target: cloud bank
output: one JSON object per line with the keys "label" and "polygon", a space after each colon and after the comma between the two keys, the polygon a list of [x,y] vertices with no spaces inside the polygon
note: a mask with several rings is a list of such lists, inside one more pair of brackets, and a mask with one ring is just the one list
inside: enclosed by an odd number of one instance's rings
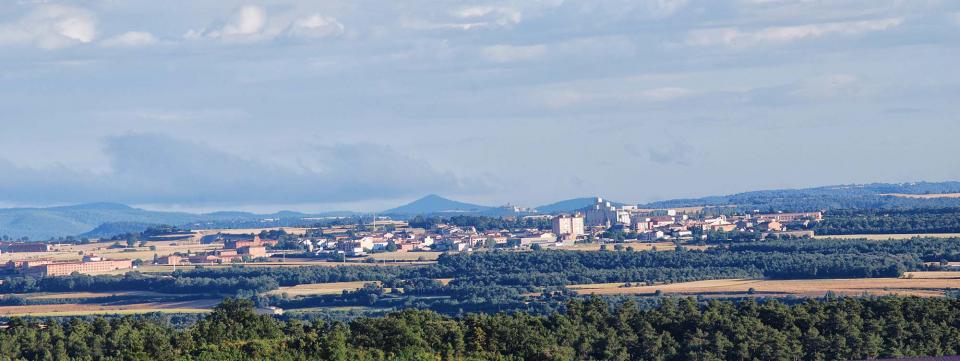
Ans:
{"label": "cloud bank", "polygon": [[339,21],[333,17],[317,13],[291,16],[287,14],[269,14],[263,7],[252,5],[245,5],[236,10],[222,26],[211,29],[192,29],[183,36],[187,39],[199,39],[204,38],[217,39],[230,43],[247,43],[263,41],[284,37],[297,38],[321,38],[337,36],[344,33],[346,27]]}
{"label": "cloud bank", "polygon": [[77,7],[47,4],[43,4],[35,8],[25,16],[13,22],[0,24],[0,45],[30,45],[49,50],[62,48],[94,41],[97,35],[97,19],[93,12]]}
{"label": "cloud bank", "polygon": [[[369,204],[436,192],[481,204],[513,203],[531,205],[590,194],[632,200],[819,184],[950,179],[960,176],[949,155],[960,152],[956,99],[960,91],[960,76],[953,70],[960,55],[960,1],[796,0],[393,1],[196,0],[179,7],[156,1],[0,1],[0,160],[0,203],[31,204],[112,200],[131,203],[241,203],[252,205],[356,199]],[[487,183],[505,186],[483,193]]]}
{"label": "cloud bank", "polygon": [[686,42],[687,45],[700,46],[720,45],[742,47],[769,44],[782,44],[805,39],[822,37],[833,34],[851,36],[860,35],[866,33],[886,30],[903,24],[903,18],[891,18],[842,22],[836,22],[787,26],[768,27],[753,31],[741,30],[737,28],[722,28],[700,29],[689,32]]}
{"label": "cloud bank", "polygon": [[129,134],[108,137],[104,143],[104,152],[110,162],[110,171],[99,173],[79,171],[60,166],[40,169],[20,166],[0,159],[0,199],[13,202],[38,203],[113,201],[118,202],[164,204],[290,204],[344,202],[416,196],[433,192],[462,192],[466,188],[473,190],[485,187],[476,181],[461,179],[449,172],[440,171],[424,161],[401,154],[388,147],[371,144],[338,144],[315,147],[311,158],[302,160],[298,167],[283,166],[260,159],[248,159],[215,149],[205,145],[158,134]]}

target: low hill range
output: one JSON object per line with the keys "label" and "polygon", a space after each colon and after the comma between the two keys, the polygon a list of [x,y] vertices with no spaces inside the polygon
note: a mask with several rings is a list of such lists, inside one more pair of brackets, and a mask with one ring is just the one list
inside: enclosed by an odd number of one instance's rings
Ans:
{"label": "low hill range", "polygon": [[[801,189],[788,189],[753,191],[720,196],[711,196],[699,198],[666,200],[635,205],[641,208],[656,209],[706,206],[711,207],[735,206],[740,209],[751,210],[813,211],[818,210],[854,208],[952,207],[960,207],[960,182],[917,182],[913,183],[881,183],[827,186]],[[435,195],[430,195],[403,206],[384,211],[383,214],[408,215],[478,214],[485,215],[502,214],[504,208],[464,203],[448,199]],[[565,200],[533,208],[533,211],[521,212],[510,211],[506,213],[528,213],[551,214],[574,212],[594,204],[596,197],[584,197]],[[622,206],[630,203],[610,201],[613,206]]]}
{"label": "low hill range", "polygon": [[[284,211],[268,214],[228,211],[197,214],[193,213],[152,211],[114,203],[91,203],[68,206],[37,208],[12,208],[0,209],[0,234],[15,237],[27,236],[32,240],[44,240],[53,237],[80,236],[96,238],[143,230],[150,226],[165,224],[191,229],[272,227],[311,224],[311,220],[333,217],[354,217],[362,214],[348,211],[312,214]],[[642,208],[675,208],[700,206],[733,207],[743,210],[807,211],[836,209],[950,207],[960,207],[960,182],[919,182],[915,183],[880,183],[830,186],[809,188],[754,191],[721,196],[667,200],[637,205]],[[407,204],[376,213],[404,220],[419,215],[447,217],[457,215],[510,216],[521,215],[571,213],[593,204],[596,198],[586,197],[565,200],[532,208],[518,208],[510,206],[488,206],[456,201],[436,195],[429,195]],[[614,205],[623,206],[621,202],[610,202]]]}
{"label": "low hill range", "polygon": [[748,210],[774,210],[807,211],[838,209],[866,209],[940,207],[960,207],[960,182],[944,182],[880,183],[825,186],[800,189],[788,189],[753,191],[721,196],[712,196],[700,198],[666,200],[640,205],[645,208],[675,208],[701,206],[729,206],[734,205],[738,208]]}
{"label": "low hill range", "polygon": [[151,226],[163,224],[179,226],[192,229],[213,228],[236,228],[274,226],[284,226],[290,224],[302,224],[305,219],[346,216],[354,215],[350,212],[332,212],[317,214],[308,214],[286,211],[269,214],[260,214],[245,212],[218,212],[198,214],[182,212],[152,211],[114,203],[91,203],[77,205],[39,208],[12,208],[0,209],[0,234],[15,238],[26,236],[31,240],[44,240],[53,237],[74,236],[96,238],[131,232],[139,232]]}

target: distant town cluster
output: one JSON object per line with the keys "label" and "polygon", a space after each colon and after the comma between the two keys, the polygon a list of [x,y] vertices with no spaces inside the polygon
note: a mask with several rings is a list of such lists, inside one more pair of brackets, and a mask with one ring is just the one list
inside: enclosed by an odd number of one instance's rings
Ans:
{"label": "distant town cluster", "polygon": [[635,233],[637,237],[626,241],[686,240],[705,239],[706,233],[711,231],[730,232],[736,231],[749,232],[761,232],[763,239],[769,236],[812,237],[814,231],[806,230],[812,222],[822,221],[822,212],[782,213],[749,213],[741,215],[693,218],[689,214],[700,214],[690,209],[681,210],[673,209],[645,209],[629,205],[618,207],[598,197],[595,203],[579,212],[571,215],[562,215],[552,218],[553,225],[552,232],[559,242],[575,241],[587,236],[599,236],[613,229]]}
{"label": "distant town cluster", "polygon": [[[53,242],[0,242],[0,252],[8,253],[4,267],[9,271],[28,275],[49,276],[79,274],[99,274],[146,266],[183,266],[277,261],[277,257],[341,262],[400,261],[413,262],[435,256],[440,252],[466,252],[497,249],[522,250],[553,248],[568,249],[584,245],[595,245],[663,242],[692,243],[706,240],[710,233],[749,232],[764,237],[812,238],[811,222],[822,221],[822,212],[784,213],[747,212],[743,214],[706,216],[702,208],[646,209],[630,205],[617,205],[597,197],[592,204],[576,211],[550,215],[532,214],[498,218],[511,224],[500,227],[480,227],[476,225],[447,223],[418,224],[413,220],[395,220],[388,217],[374,217],[368,222],[330,224],[316,227],[293,227],[240,230],[181,230],[174,228],[151,233],[138,243],[130,239],[139,235],[89,241],[85,244],[65,244]],[[65,253],[77,259],[64,258]],[[56,253],[59,257],[45,257]],[[380,258],[370,257],[382,253]]]}

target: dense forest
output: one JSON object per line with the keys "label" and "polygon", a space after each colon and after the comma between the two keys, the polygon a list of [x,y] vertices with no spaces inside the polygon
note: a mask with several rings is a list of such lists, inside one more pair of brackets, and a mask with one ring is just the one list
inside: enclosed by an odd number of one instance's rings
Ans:
{"label": "dense forest", "polygon": [[960,208],[951,207],[949,208],[920,208],[898,209],[856,209],[834,210],[827,212],[821,222],[816,223],[813,229],[817,234],[828,235],[863,234],[886,234],[935,233],[960,233]]}
{"label": "dense forest", "polygon": [[897,240],[889,240],[880,242],[874,241],[835,239],[809,240],[800,241],[788,240],[781,240],[731,245],[727,248],[733,252],[773,252],[819,254],[895,254],[904,255],[909,254],[919,258],[922,262],[960,261],[960,238],[916,238]]}
{"label": "dense forest", "polygon": [[597,298],[568,302],[562,312],[539,316],[525,313],[471,314],[454,318],[429,311],[407,310],[375,318],[360,318],[345,322],[282,320],[256,314],[249,300],[226,300],[200,321],[184,329],[173,328],[162,316],[55,320],[13,320],[0,330],[0,360],[263,360],[755,360],[840,360],[888,357],[954,355],[960,353],[960,300],[948,299],[883,297],[879,298],[809,300],[792,306],[775,301],[710,302],[700,303],[690,299],[664,299],[659,307],[641,308],[629,302],[614,306]]}

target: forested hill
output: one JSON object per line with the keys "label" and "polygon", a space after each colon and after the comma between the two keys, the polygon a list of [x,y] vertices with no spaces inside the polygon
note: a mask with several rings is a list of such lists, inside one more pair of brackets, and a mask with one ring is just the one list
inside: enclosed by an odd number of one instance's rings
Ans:
{"label": "forested hill", "polygon": [[486,315],[474,313],[457,319],[428,311],[408,310],[377,318],[360,318],[347,323],[284,321],[256,314],[249,301],[227,300],[197,324],[183,330],[175,329],[161,319],[140,317],[73,319],[66,322],[13,320],[0,330],[0,358],[16,360],[470,360],[842,360],[960,354],[960,299],[887,297],[876,299],[832,299],[788,305],[776,301],[735,303],[714,301],[699,305],[694,299],[665,299],[660,307],[644,310],[629,302],[614,307],[596,298],[568,303],[564,312],[540,317],[523,313]]}
{"label": "forested hill", "polygon": [[930,198],[924,199],[893,196],[889,194],[905,194],[916,195],[960,193],[960,182],[919,182],[898,184],[876,183],[871,184],[830,186],[802,189],[789,189],[754,191],[722,196],[713,196],[700,198],[668,200],[649,203],[641,206],[648,208],[672,208],[698,206],[735,206],[740,209],[750,210],[807,211],[838,209],[862,209],[907,208],[960,206],[960,198]]}

